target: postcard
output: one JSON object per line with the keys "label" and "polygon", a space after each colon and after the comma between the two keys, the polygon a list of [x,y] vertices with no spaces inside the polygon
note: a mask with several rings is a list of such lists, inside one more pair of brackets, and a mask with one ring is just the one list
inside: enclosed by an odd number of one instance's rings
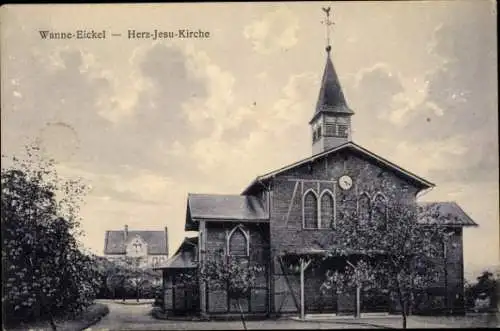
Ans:
{"label": "postcard", "polygon": [[498,327],[499,252],[497,15],[494,1],[380,1],[105,4],[4,5],[1,9],[1,84],[2,232],[4,328],[10,330],[280,329],[370,327]]}

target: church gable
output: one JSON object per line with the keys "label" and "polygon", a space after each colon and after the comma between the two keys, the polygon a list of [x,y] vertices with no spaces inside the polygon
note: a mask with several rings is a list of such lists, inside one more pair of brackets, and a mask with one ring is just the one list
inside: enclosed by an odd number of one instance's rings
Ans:
{"label": "church gable", "polygon": [[269,179],[273,192],[272,210],[270,224],[275,247],[281,250],[295,250],[299,248],[320,249],[320,245],[316,248],[314,243],[329,242],[335,234],[335,228],[346,215],[352,215],[355,211],[359,216],[359,221],[368,221],[368,218],[383,221],[386,209],[394,198],[406,200],[409,204],[414,204],[416,200],[416,193],[424,186],[400,171],[354,149],[345,149],[335,152],[327,153],[322,157],[285,169]]}
{"label": "church gable", "polygon": [[[311,161],[286,171],[276,176],[276,180],[301,180],[305,182],[302,184],[306,189],[312,189],[318,196],[323,192],[318,190],[318,186],[324,186],[330,181],[328,189],[332,191],[340,190],[357,192],[359,194],[365,192],[372,196],[378,192],[390,192],[396,190],[398,193],[407,192],[413,197],[423,186],[397,171],[386,166],[369,157],[351,150],[344,150]],[[341,183],[341,179],[345,181],[350,181],[347,186]],[[324,182],[316,182],[317,179]],[[336,187],[330,186],[335,183]]]}
{"label": "church gable", "polygon": [[262,176],[257,177],[244,191],[243,194],[250,194],[256,191],[257,188],[262,186],[262,183],[269,182],[278,178],[295,178],[308,179],[335,180],[339,179],[342,173],[349,171],[358,176],[358,183],[366,185],[374,182],[382,182],[389,185],[388,177],[397,182],[402,182],[410,189],[412,186],[417,192],[423,189],[432,188],[434,184],[408,171],[385,159],[352,142],[349,142],[325,152],[284,167]]}
{"label": "church gable", "polygon": [[140,235],[135,235],[137,236],[132,237],[130,241],[127,244],[126,248],[126,252],[127,256],[144,256],[148,254],[147,243],[142,239]]}

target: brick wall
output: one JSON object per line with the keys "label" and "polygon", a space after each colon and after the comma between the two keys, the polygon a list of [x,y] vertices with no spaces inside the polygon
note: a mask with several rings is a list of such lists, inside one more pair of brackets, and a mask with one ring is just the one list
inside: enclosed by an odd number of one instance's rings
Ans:
{"label": "brick wall", "polygon": [[[304,230],[302,226],[302,194],[311,188],[318,196],[326,190],[332,191],[335,199],[335,219],[340,218],[341,214],[350,210],[356,210],[357,204],[357,196],[364,192],[371,197],[380,192],[389,198],[394,196],[414,204],[417,189],[399,177],[357,156],[346,154],[336,154],[315,162],[310,165],[304,165],[287,172],[276,178],[273,183],[271,222],[270,226],[271,236],[271,249],[274,255],[281,252],[310,246],[313,241],[326,242],[334,238],[335,232],[331,228],[310,230]],[[347,173],[353,180],[353,186],[347,191],[341,190],[338,185],[332,182],[317,182],[309,181],[299,182],[295,180],[335,180]]]}
{"label": "brick wall", "polygon": [[463,254],[463,233],[461,228],[447,229],[454,234],[445,242],[446,250],[446,256],[445,258],[444,247],[440,250],[434,260],[434,268],[430,269],[437,277],[436,281],[429,286],[424,297],[417,307],[417,311],[430,312],[444,311],[458,313],[463,312],[464,306],[464,291]]}
{"label": "brick wall", "polygon": [[[335,243],[335,230],[328,227],[324,229],[303,229],[302,195],[311,188],[319,198],[326,189],[331,192],[335,200],[334,220],[340,219],[342,215],[357,208],[357,197],[364,193],[372,199],[377,193],[381,193],[388,199],[396,199],[415,205],[418,189],[410,182],[398,175],[381,167],[374,162],[353,153],[339,153],[290,170],[276,177],[272,183],[270,227],[271,237],[271,254],[274,262],[273,267],[273,312],[297,312],[297,306],[291,294],[295,294],[296,302],[300,300],[298,276],[289,277],[288,281],[291,286],[287,284],[284,277],[281,273],[277,256],[287,251],[301,250],[308,247],[319,248],[314,242],[320,243],[324,246]],[[461,274],[462,265],[461,252],[461,239],[457,238],[453,239],[459,243],[459,248],[449,252],[449,270],[448,275],[450,296],[453,286],[455,293],[462,287]],[[347,293],[338,295],[337,303],[339,312],[350,312],[354,310],[354,293]],[[306,302],[313,308],[315,303],[311,298],[318,294],[317,287],[318,279],[312,279],[305,282],[305,292]],[[337,183],[329,182],[318,182],[313,180],[335,181],[345,174],[349,175],[353,180],[353,186],[347,191],[341,190]],[[320,220],[323,225],[327,220]]]}
{"label": "brick wall", "polygon": [[[246,311],[262,313],[267,312],[268,300],[268,295],[267,291],[268,285],[269,242],[269,228],[268,224],[241,223],[249,235],[250,239],[249,244],[249,258],[250,264],[258,264],[266,268],[257,279],[257,286],[260,287],[252,291],[250,302],[242,304]],[[207,221],[205,229],[205,240],[203,250],[203,259],[222,254],[227,256],[227,237],[233,228],[240,223],[227,222]],[[236,306],[228,300],[226,291],[220,290],[208,289],[205,297],[206,305],[201,305],[206,308],[207,313],[226,313],[229,311],[238,311]],[[244,249],[245,242],[241,239],[234,242],[238,251]]]}

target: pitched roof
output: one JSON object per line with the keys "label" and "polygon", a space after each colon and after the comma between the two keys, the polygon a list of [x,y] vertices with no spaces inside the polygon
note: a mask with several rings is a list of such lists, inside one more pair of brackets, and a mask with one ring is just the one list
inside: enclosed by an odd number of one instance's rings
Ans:
{"label": "pitched roof", "polygon": [[181,244],[174,255],[168,259],[164,264],[152,269],[177,269],[192,268],[196,268],[198,264],[194,260],[194,254],[189,254],[183,253],[189,250],[187,248],[194,246],[196,247],[198,243],[198,237],[185,237],[184,241]]}
{"label": "pitched roof", "polygon": [[265,220],[269,218],[269,216],[265,209],[264,203],[256,197],[243,195],[227,195],[205,194],[188,194],[188,207],[190,214],[193,219],[206,219],[229,220]]}
{"label": "pitched roof", "polygon": [[321,83],[320,90],[316,106],[315,113],[311,122],[318,114],[322,112],[339,113],[351,115],[354,113],[347,105],[339,80],[331,59],[329,50],[327,53],[327,59]]}
{"label": "pitched roof", "polygon": [[345,143],[330,149],[281,168],[258,177],[244,190],[242,194],[247,194],[256,183],[263,182],[271,178],[294,168],[327,156],[334,153],[344,150],[351,150],[359,153],[375,161],[407,179],[409,179],[423,188],[430,188],[436,185],[408,171],[385,159],[375,154],[355,143],[351,141]]}
{"label": "pitched roof", "polygon": [[478,226],[462,209],[456,202],[450,201],[452,202],[419,202],[419,222],[423,224],[437,224],[455,226]]}
{"label": "pitched roof", "polygon": [[111,230],[106,232],[105,237],[105,243],[104,254],[125,254],[127,244],[131,242],[135,237],[139,236],[147,245],[148,255],[168,255],[167,240],[167,233],[165,230],[161,231],[128,231],[127,239],[125,240],[125,230]]}

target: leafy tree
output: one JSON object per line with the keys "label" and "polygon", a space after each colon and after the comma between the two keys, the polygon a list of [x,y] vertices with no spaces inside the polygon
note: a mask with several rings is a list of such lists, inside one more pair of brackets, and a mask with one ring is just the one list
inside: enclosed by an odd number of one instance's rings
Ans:
{"label": "leafy tree", "polygon": [[[401,308],[403,329],[407,327],[407,316],[415,301],[416,293],[424,289],[436,280],[433,271],[443,261],[439,259],[442,249],[443,228],[431,223],[423,224],[417,221],[418,212],[416,206],[393,198],[389,204],[375,205],[367,212],[358,214],[355,208],[346,211],[337,222],[335,229],[336,235],[334,241],[329,243],[320,243],[327,251],[325,258],[344,256],[348,263],[348,267],[344,270],[332,270],[327,275],[327,279],[324,285],[328,287],[335,284],[342,289],[347,290],[368,286],[375,288],[385,287],[389,292],[394,294]],[[439,210],[433,210],[427,219],[434,220],[439,216]]]}
{"label": "leafy tree", "polygon": [[[117,298],[117,294],[121,294],[121,297],[124,301],[132,292],[137,301],[142,297],[153,297],[158,285],[155,285],[161,281],[161,276],[158,272],[141,266],[141,258],[131,257],[123,257],[123,259],[116,261],[110,261],[103,257],[95,257],[96,261],[98,265],[101,278],[106,288],[103,292],[111,292],[113,298]],[[101,293],[101,296],[107,297],[105,293]]]}
{"label": "leafy tree", "polygon": [[125,283],[125,288],[130,290],[136,294],[136,299],[138,302],[141,296],[149,296],[152,294],[147,292],[148,288],[150,290],[154,283],[158,282],[160,279],[160,274],[156,271],[141,266],[141,257],[125,257],[123,260],[123,264],[125,267],[124,271]]}
{"label": "leafy tree", "polygon": [[24,161],[13,157],[9,166],[1,169],[1,188],[2,260],[4,283],[2,298],[6,323],[11,324],[32,320],[49,319],[52,329],[56,329],[54,318],[58,316],[76,313],[90,305],[94,299],[99,282],[98,275],[91,258],[80,250],[80,245],[76,238],[80,234],[79,225],[78,209],[85,187],[78,181],[63,181],[57,175],[53,162],[44,160],[40,157],[36,146],[27,147],[27,157]]}
{"label": "leafy tree", "polygon": [[200,281],[208,284],[213,289],[226,290],[230,299],[236,299],[239,307],[244,328],[246,331],[246,325],[243,311],[240,300],[247,298],[251,290],[255,285],[258,274],[262,272],[263,268],[258,265],[250,265],[247,260],[241,260],[225,256],[211,257],[204,261],[198,275]]}
{"label": "leafy tree", "polygon": [[474,299],[478,298],[480,296],[484,296],[490,299],[490,304],[489,309],[497,309],[498,297],[498,279],[495,279],[494,274],[486,270],[481,273],[481,275],[477,277],[477,283],[473,285],[471,289]]}
{"label": "leafy tree", "polygon": [[464,282],[464,288],[465,306],[467,310],[474,308],[474,302],[475,298],[474,289],[475,284],[472,283],[466,280]]}

